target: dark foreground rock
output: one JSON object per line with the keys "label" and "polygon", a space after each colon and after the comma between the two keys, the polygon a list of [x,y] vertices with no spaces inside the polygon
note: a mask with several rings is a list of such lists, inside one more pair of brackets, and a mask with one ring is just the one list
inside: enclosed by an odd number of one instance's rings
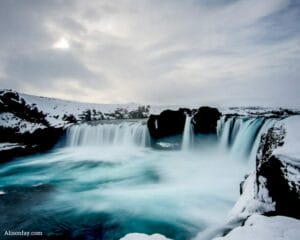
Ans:
{"label": "dark foreground rock", "polygon": [[222,115],[217,108],[205,107],[200,107],[196,113],[193,118],[194,129],[195,133],[210,134],[214,134],[216,133],[217,123],[221,116]]}
{"label": "dark foreground rock", "polygon": [[0,149],[0,163],[6,162],[13,159],[17,157],[30,155],[32,154],[44,152],[49,150],[53,148],[65,134],[65,130],[61,128],[53,128],[51,127],[43,129],[37,129],[34,133],[27,132],[22,134],[14,132],[9,128],[4,128],[0,127],[0,144],[10,143],[14,143],[15,147],[6,148]]}

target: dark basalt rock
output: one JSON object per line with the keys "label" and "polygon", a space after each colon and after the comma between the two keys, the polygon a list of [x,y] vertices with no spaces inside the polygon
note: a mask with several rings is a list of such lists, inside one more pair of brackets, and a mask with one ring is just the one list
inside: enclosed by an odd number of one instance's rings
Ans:
{"label": "dark basalt rock", "polygon": [[191,110],[189,109],[183,109],[183,108],[176,111],[172,110],[166,110],[162,112],[158,115],[150,115],[147,124],[151,137],[155,139],[177,135],[182,134],[184,129],[186,114],[191,114]]}
{"label": "dark basalt rock", "polygon": [[299,167],[294,165],[290,162],[284,161],[284,159],[280,159],[273,155],[273,151],[278,147],[284,145],[284,140],[285,132],[283,128],[271,128],[267,133],[263,135],[261,141],[257,156],[256,165],[257,163],[256,172],[256,183],[259,190],[260,186],[259,178],[262,177],[266,179],[266,187],[273,202],[275,202],[275,211],[265,214],[268,215],[283,215],[292,217],[300,219],[300,197],[299,186],[289,178],[287,173],[290,171],[299,173],[300,171]]}
{"label": "dark basalt rock", "polygon": [[197,112],[194,116],[193,119],[194,129],[195,133],[210,134],[210,133],[215,134],[216,132],[217,122],[220,118],[222,114],[221,114],[217,108],[205,107],[207,106],[203,107],[200,107]]}
{"label": "dark basalt rock", "polygon": [[27,104],[24,99],[20,97],[18,93],[10,90],[4,90],[0,92],[0,113],[7,113],[11,114],[15,117],[30,123],[30,124],[34,125],[36,124],[39,128],[32,132],[21,132],[19,126],[14,126],[6,127],[0,126],[0,143],[8,143],[19,144],[15,147],[10,149],[0,149],[0,163],[5,162],[19,156],[24,156],[49,150],[55,145],[64,134],[65,130],[62,128],[55,128],[50,125],[46,118],[46,114],[38,110],[36,106]]}
{"label": "dark basalt rock", "polygon": [[36,106],[27,104],[26,103],[24,99],[20,97],[18,93],[10,90],[4,90],[0,91],[0,112],[6,112],[14,114],[15,116],[32,123],[40,123],[46,126],[50,126],[49,122],[48,122],[45,117],[47,116],[43,112],[38,110]]}
{"label": "dark basalt rock", "polygon": [[13,159],[17,157],[30,155],[32,154],[44,152],[49,150],[54,147],[54,145],[58,143],[60,138],[65,135],[65,130],[61,128],[56,128],[50,127],[43,129],[38,129],[32,133],[27,132],[22,134],[14,131],[14,129],[0,127],[0,142],[8,142],[17,143],[21,146],[7,150],[0,151],[0,163],[6,162]]}
{"label": "dark basalt rock", "polygon": [[[286,169],[290,167],[295,168],[295,166],[288,164],[285,167],[280,160],[273,156],[267,161],[268,162],[263,163],[257,173],[258,176],[262,176],[267,179],[266,184],[270,196],[275,203],[275,212],[269,213],[269,215],[283,215],[292,217],[300,219],[300,194],[297,190],[297,186],[291,182],[286,178]],[[300,169],[296,167],[299,171]]]}

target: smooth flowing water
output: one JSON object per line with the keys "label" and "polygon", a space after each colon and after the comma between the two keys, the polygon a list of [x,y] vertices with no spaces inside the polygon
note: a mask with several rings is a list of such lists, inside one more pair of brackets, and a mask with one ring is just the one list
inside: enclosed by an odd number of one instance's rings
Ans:
{"label": "smooth flowing water", "polygon": [[[250,171],[248,161],[252,148],[248,155],[230,154],[234,149],[226,146],[232,129],[227,131],[229,122],[222,119],[218,125],[219,140],[206,136],[194,136],[193,148],[187,148],[184,136],[182,142],[183,150],[173,151],[169,150],[163,151],[152,148],[146,125],[141,122],[124,122],[115,124],[109,123],[92,126],[84,124],[71,127],[68,131],[65,145],[57,148],[48,153],[19,159],[0,166],[0,208],[1,214],[0,225],[4,229],[12,230],[41,231],[45,235],[54,239],[118,239],[130,232],[159,233],[173,239],[191,239],[198,233],[225,223],[227,214],[239,195],[239,184],[245,175]],[[250,122],[242,128],[243,134],[237,130],[233,145],[247,136],[260,134],[256,124]],[[190,135],[190,124],[186,123],[185,135]],[[250,128],[256,130],[255,134],[248,133]],[[255,145],[255,136],[249,144]],[[238,123],[242,126],[246,120]]]}
{"label": "smooth flowing water", "polygon": [[188,116],[187,114],[186,119],[183,133],[182,142],[182,150],[184,150],[186,151],[192,148],[193,148],[194,137],[193,128],[191,123],[192,119],[192,116]]}

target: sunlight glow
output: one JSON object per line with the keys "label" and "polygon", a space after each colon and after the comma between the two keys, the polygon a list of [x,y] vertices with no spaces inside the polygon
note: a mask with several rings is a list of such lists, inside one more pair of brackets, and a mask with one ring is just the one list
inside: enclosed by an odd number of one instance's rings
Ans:
{"label": "sunlight glow", "polygon": [[70,48],[70,44],[67,39],[63,38],[59,39],[56,43],[54,43],[53,47],[57,49],[59,49],[66,50]]}

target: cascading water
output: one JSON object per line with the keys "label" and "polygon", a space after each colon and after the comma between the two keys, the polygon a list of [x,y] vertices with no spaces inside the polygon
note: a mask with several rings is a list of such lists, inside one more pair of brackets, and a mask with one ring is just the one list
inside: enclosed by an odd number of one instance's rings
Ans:
{"label": "cascading water", "polygon": [[220,144],[223,148],[227,148],[234,156],[239,157],[249,158],[251,162],[255,161],[256,154],[260,140],[262,134],[264,133],[275,124],[279,120],[272,118],[257,117],[235,116],[230,117],[224,116],[218,121],[217,132]]}
{"label": "cascading water", "polygon": [[150,136],[146,125],[140,122],[123,122],[121,123],[110,123],[94,125],[83,124],[70,127],[67,132],[67,146],[108,146],[134,146],[145,147],[149,146],[150,142]]}
{"label": "cascading water", "polygon": [[192,116],[186,115],[186,119],[183,133],[181,149],[185,151],[190,149],[192,147],[194,135],[193,128],[192,123],[191,125]]}
{"label": "cascading water", "polygon": [[[0,225],[10,229],[18,228],[30,231],[38,231],[62,239],[96,239],[105,239],[117,240],[129,232],[159,233],[175,240],[191,240],[196,234],[224,224],[228,212],[232,207],[239,195],[239,183],[250,170],[246,160],[256,151],[261,134],[276,121],[272,119],[237,117],[224,117],[219,120],[217,132],[219,140],[194,135],[192,127],[191,117],[187,116],[181,144],[183,151],[162,151],[151,148],[149,134],[146,125],[139,121],[108,122],[95,125],[82,124],[70,127],[67,132],[67,146],[54,149],[50,152],[13,161],[3,165],[0,169],[0,192],[5,193],[0,196],[0,206],[1,212]],[[216,235],[212,236],[197,239],[211,239]],[[237,162],[233,155],[240,155]],[[208,144],[200,145],[206,140]]]}

